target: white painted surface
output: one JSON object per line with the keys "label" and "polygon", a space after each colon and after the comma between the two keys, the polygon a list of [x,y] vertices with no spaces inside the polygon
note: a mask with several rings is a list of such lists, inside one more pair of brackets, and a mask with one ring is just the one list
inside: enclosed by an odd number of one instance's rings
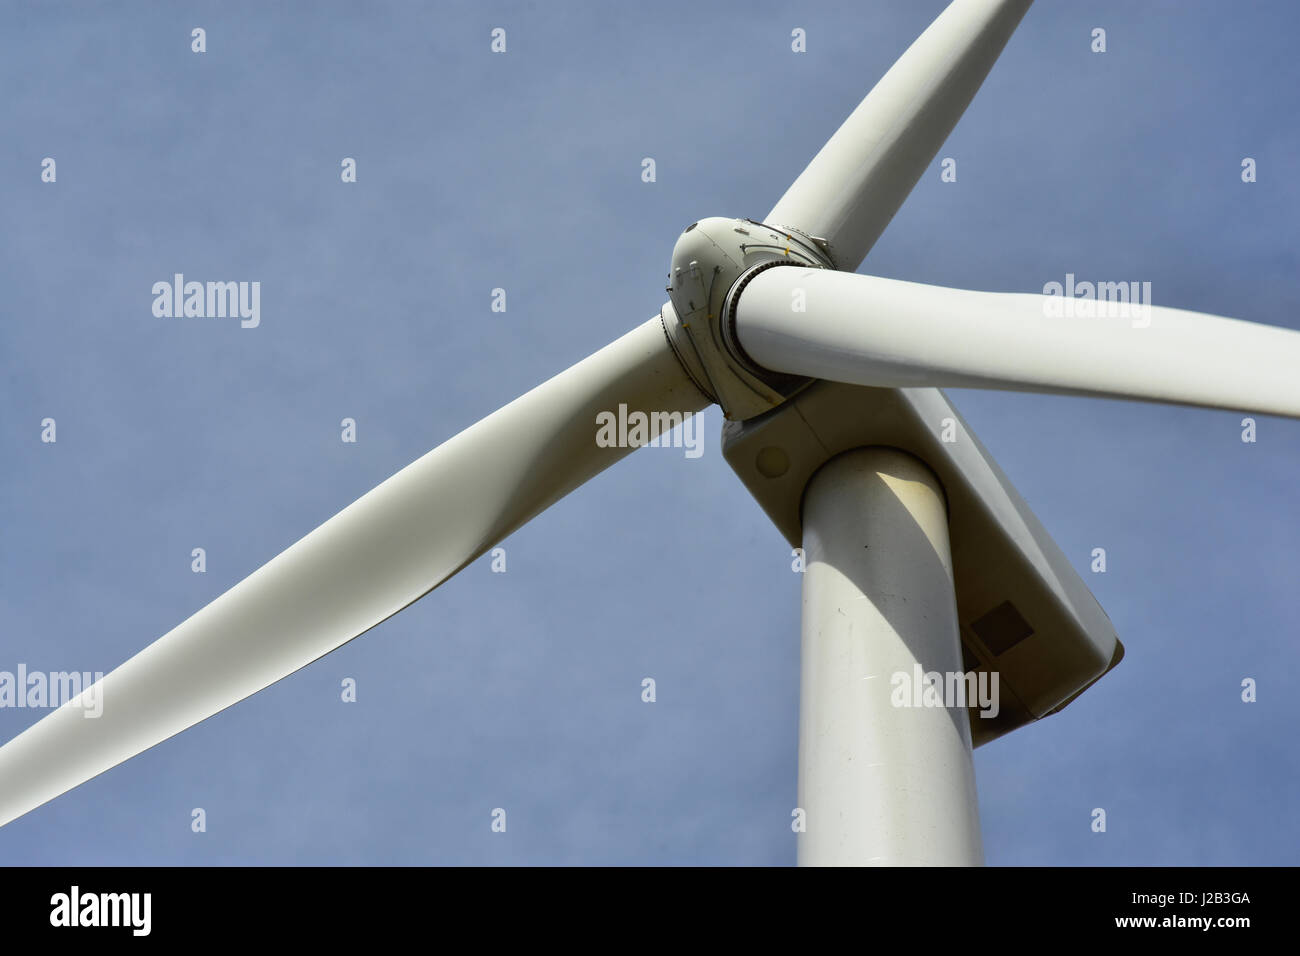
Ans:
{"label": "white painted surface", "polygon": [[828,462],[809,482],[804,505],[804,544],[807,566],[804,574],[798,801],[806,816],[806,831],[797,835],[799,865],[979,865],[983,861],[968,717],[962,708],[895,706],[893,676],[903,673],[962,670],[944,495],[932,473],[916,459],[888,448],[850,451]]}
{"label": "white painted surface", "polygon": [[1028,8],[1032,0],[955,0],[900,57],[822,148],[763,221],[793,228],[828,241],[837,269],[854,271],[901,205],[961,117]]}
{"label": "white painted surface", "polygon": [[536,514],[626,455],[632,449],[597,446],[597,412],[628,410],[695,412],[707,404],[669,349],[658,316],[432,450],[342,511],[108,675],[97,685],[104,708],[98,719],[85,718],[76,698],[0,748],[0,825],[258,691],[338,647],[420,598]]}
{"label": "white painted surface", "polygon": [[[1117,397],[1300,417],[1300,332],[1195,312],[1152,306],[1146,314],[1056,315],[1064,296],[976,292],[832,271],[791,267],[770,269],[752,278],[737,306],[736,335],[747,354],[760,365],[778,371],[862,385],[890,387],[964,387]],[[796,292],[806,312],[791,309]],[[1072,308],[1085,309],[1087,300],[1074,298]]]}

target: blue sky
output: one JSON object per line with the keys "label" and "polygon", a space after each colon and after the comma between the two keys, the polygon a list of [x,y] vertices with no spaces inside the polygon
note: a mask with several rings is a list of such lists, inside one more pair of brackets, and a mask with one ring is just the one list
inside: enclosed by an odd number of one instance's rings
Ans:
{"label": "blue sky", "polygon": [[[0,670],[110,670],[370,488],[441,441],[658,312],[674,238],[704,215],[762,216],[879,76],[944,6],[936,0],[879,3],[379,4],[3,5],[0,278]],[[701,458],[668,447],[640,450],[507,539],[508,573],[481,559],[425,599],[325,659],[1,829],[0,862],[19,864],[793,863],[800,589],[784,542],[721,459],[714,407]],[[1072,398],[952,391],[953,400],[1097,594],[1128,649],[1124,664],[1064,711],[975,752],[986,857],[990,864],[1294,864],[1300,861],[1298,563],[1300,422],[1260,417],[1256,444],[1240,442],[1240,414]],[[1155,302],[1300,329],[1300,67],[1293,54],[1300,13],[1291,2],[1038,2],[940,154],[958,160],[958,182],[941,183],[937,158],[859,271],[959,287],[1031,292],[1064,277],[1151,281]],[[174,275],[261,282],[261,325],[153,317],[151,285]],[[0,708],[0,740],[21,732],[39,712]],[[1108,573],[1088,572],[1091,548],[1107,548]],[[489,31],[506,28],[508,53],[489,53]],[[340,183],[341,158],[357,159],[358,183]],[[1240,702],[1242,678],[1258,680],[1258,703]],[[358,421],[358,442],[339,441],[341,418]],[[40,442],[42,418],[57,419],[58,443]],[[190,572],[191,548],[207,549],[207,573]],[[1108,53],[1089,52],[1095,26],[1107,29]],[[1240,182],[1245,156],[1258,160],[1258,183]],[[1092,808],[1107,809],[1107,833],[1090,832]],[[807,53],[790,52],[792,28],[807,30]],[[494,807],[507,808],[507,833],[490,832]],[[207,53],[190,52],[194,26],[207,30]],[[57,183],[39,181],[45,156],[57,160]],[[340,702],[343,678],[357,680],[358,702]],[[489,311],[494,287],[507,289],[507,312]],[[206,810],[207,833],[190,831],[192,808]],[[657,182],[640,181],[642,158],[656,159]],[[639,698],[645,676],[657,680],[656,703]]]}

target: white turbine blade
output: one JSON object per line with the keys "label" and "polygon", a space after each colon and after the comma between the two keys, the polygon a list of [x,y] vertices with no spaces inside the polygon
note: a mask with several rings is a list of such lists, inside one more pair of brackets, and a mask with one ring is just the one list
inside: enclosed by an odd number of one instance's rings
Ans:
{"label": "white turbine blade", "polygon": [[1115,397],[1300,417],[1300,332],[1178,309],[1067,296],[975,292],[831,271],[786,267],[769,269],[751,278],[736,306],[736,337],[751,361],[771,370],[868,386],[895,387],[921,386],[982,388]]}
{"label": "white turbine blade", "polygon": [[770,224],[787,226],[827,241],[837,269],[854,272],[903,202],[962,115],[1033,0],[954,0],[889,70],[807,166],[764,220]]}
{"label": "white turbine blade", "polygon": [[[0,748],[0,826],[278,680],[353,639],[424,595],[529,519],[627,454],[629,449],[597,444],[597,414],[621,411],[694,413],[709,404],[687,377],[668,345],[658,316],[442,444],[378,486],[106,676],[88,692],[59,708]],[[87,717],[87,693],[101,694],[102,715]]]}

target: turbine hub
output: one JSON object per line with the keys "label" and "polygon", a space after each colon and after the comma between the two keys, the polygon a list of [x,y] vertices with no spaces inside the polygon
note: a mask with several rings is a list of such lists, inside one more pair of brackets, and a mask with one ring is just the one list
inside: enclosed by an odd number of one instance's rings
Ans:
{"label": "turbine hub", "polygon": [[811,268],[834,268],[824,242],[791,229],[750,220],[710,217],[689,225],[673,248],[667,289],[671,299],[660,311],[671,345],[698,386],[721,405],[728,420],[747,420],[782,403],[811,380],[763,370],[745,356],[734,335],[734,303],[750,276],[767,268],[789,265]]}

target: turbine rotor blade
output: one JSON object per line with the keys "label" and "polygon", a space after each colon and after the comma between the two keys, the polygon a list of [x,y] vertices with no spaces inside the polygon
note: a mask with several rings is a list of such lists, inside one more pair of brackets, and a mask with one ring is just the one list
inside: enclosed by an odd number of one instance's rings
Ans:
{"label": "turbine rotor blade", "polygon": [[827,241],[837,269],[855,271],[926,169],[966,109],[1033,0],[954,0],[886,73],[807,166],[763,221],[793,228]]}
{"label": "turbine rotor blade", "polygon": [[[740,347],[752,362],[771,370],[862,385],[885,387],[965,387],[1113,397],[1300,417],[1300,331],[1177,309],[1069,296],[975,292],[832,271],[785,267],[768,269],[752,277],[735,304],[735,331]],[[802,301],[807,311],[792,311],[794,301]]]}
{"label": "turbine rotor blade", "polygon": [[[437,447],[340,512],[74,699],[51,713],[0,748],[0,826],[277,681],[354,638],[423,596],[522,524],[624,456],[629,447],[602,447],[597,441],[597,414],[621,410],[690,414],[709,404],[688,378],[668,344],[658,316]],[[90,719],[87,694],[101,694],[102,714]],[[651,431],[673,423],[650,415]]]}

